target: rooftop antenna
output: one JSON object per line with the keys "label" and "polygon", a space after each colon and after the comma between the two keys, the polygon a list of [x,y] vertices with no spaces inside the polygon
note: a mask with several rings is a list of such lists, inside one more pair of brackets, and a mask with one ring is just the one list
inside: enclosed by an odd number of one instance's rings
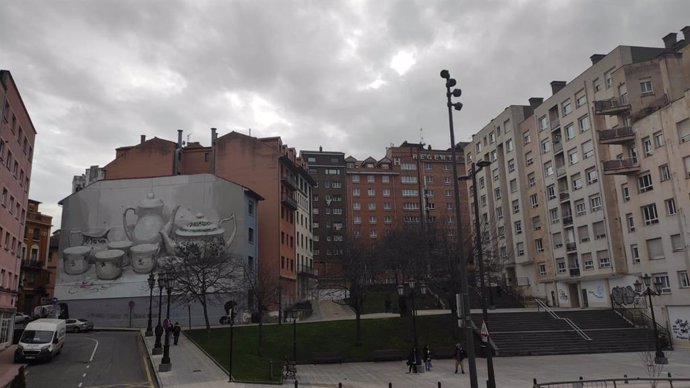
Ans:
{"label": "rooftop antenna", "polygon": [[251,138],[251,128],[248,129],[249,135]]}
{"label": "rooftop antenna", "polygon": [[191,133],[189,133],[186,135],[187,139],[187,144],[189,144],[189,140],[190,140]]}
{"label": "rooftop antenna", "polygon": [[423,128],[421,128],[419,129],[420,133],[420,143],[421,145],[425,145],[424,139],[423,136]]}

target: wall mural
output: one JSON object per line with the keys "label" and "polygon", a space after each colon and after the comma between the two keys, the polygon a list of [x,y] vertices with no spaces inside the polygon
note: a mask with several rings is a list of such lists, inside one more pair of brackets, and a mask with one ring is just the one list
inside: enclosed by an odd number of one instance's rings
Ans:
{"label": "wall mural", "polygon": [[689,334],[690,326],[688,320],[676,319],[672,326],[673,336],[677,339],[690,340],[690,332]]}
{"label": "wall mural", "polygon": [[[241,186],[214,178],[188,178],[202,181],[191,184],[180,177],[175,184],[171,184],[172,177],[159,187],[154,183],[167,178],[152,178],[142,187],[125,186],[121,181],[101,181],[65,199],[63,206],[63,236],[60,244],[62,259],[58,265],[58,278],[56,282],[56,295],[61,299],[70,299],[148,296],[149,290],[146,279],[160,264],[177,256],[212,254],[217,255],[230,248],[237,233],[236,211],[244,208],[245,198]],[[211,214],[208,220],[203,212]]]}
{"label": "wall mural", "polygon": [[617,286],[612,289],[611,296],[614,302],[620,305],[640,305],[640,297],[635,291],[632,286],[628,285],[629,286],[623,287]]}
{"label": "wall mural", "polygon": [[603,285],[598,285],[596,289],[596,291],[588,290],[588,294],[592,296],[596,299],[602,300],[605,298],[604,289]]}

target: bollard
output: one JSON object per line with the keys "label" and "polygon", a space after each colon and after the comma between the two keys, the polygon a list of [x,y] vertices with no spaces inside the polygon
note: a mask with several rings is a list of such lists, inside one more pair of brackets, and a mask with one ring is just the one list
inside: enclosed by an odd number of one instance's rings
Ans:
{"label": "bollard", "polygon": [[624,384],[628,384],[629,383],[627,379],[628,379],[628,378],[627,374],[624,374]]}
{"label": "bollard", "polygon": [[295,378],[294,385],[295,386],[293,387],[298,388],[298,382]]}
{"label": "bollard", "polygon": [[669,380],[669,384],[670,388],[673,388],[673,383],[671,379],[672,377],[670,372],[667,373]]}
{"label": "bollard", "polygon": [[392,383],[390,382],[389,381],[388,386],[390,388],[392,388]]}
{"label": "bollard", "polygon": [[338,388],[342,388],[342,383],[339,382],[338,384]]}
{"label": "bollard", "polygon": [[533,388],[538,388],[537,379],[535,378],[533,378]]}
{"label": "bollard", "polygon": [[438,387],[438,388],[442,388],[442,383],[440,381],[437,383]]}

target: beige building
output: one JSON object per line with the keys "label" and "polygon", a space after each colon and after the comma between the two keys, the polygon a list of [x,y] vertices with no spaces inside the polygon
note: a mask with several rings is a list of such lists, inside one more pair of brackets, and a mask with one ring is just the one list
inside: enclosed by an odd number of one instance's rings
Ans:
{"label": "beige building", "polygon": [[[544,100],[530,98],[530,106],[510,106],[473,136],[473,145],[467,148],[468,166],[471,160],[486,159],[493,163],[478,174],[478,197],[487,258],[498,257],[495,276],[525,294],[545,298],[550,304],[565,307],[609,307],[621,299],[611,295],[634,294],[634,283],[649,273],[655,283],[661,283],[661,295],[654,298],[658,323],[671,329],[676,340],[688,343],[688,334],[682,329],[690,318],[690,283],[687,272],[690,266],[688,218],[683,209],[690,209],[690,91],[690,61],[687,56],[690,27],[682,29],[686,40],[676,41],[676,33],[664,36],[664,48],[619,46],[606,55],[593,55],[591,66],[570,82],[558,81],[551,82],[552,96]],[[646,299],[636,296],[632,304],[644,305]]]}

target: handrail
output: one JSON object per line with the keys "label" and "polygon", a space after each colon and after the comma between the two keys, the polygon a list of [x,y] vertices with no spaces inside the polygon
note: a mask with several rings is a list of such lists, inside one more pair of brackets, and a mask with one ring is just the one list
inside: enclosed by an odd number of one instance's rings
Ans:
{"label": "handrail", "polygon": [[579,335],[584,339],[589,341],[593,339],[587,335],[583,330],[576,325],[573,321],[568,318],[564,318],[559,316],[542,300],[538,298],[535,298],[537,305],[545,310],[549,315],[555,319],[559,319],[564,321],[567,324]]}
{"label": "handrail", "polygon": [[[589,379],[585,380],[581,376],[579,380],[538,383],[536,378],[533,379],[533,388],[553,388],[566,386],[579,387],[597,387],[606,386],[607,383],[612,383],[613,387],[629,384],[631,382],[645,382],[654,383],[667,382],[670,387],[674,387],[673,382],[690,381],[690,378],[673,378],[669,373],[667,378],[663,377],[650,378],[640,377],[630,377],[602,379]],[[661,385],[652,385],[656,387]]]}
{"label": "handrail", "polygon": [[[617,302],[611,297],[613,311],[623,318],[630,322],[632,325],[644,327],[648,329],[653,330],[654,321],[643,311],[639,308],[627,308]],[[673,349],[670,333],[668,329],[658,323],[656,323],[659,338],[666,342],[662,342],[663,346],[671,350]]]}

